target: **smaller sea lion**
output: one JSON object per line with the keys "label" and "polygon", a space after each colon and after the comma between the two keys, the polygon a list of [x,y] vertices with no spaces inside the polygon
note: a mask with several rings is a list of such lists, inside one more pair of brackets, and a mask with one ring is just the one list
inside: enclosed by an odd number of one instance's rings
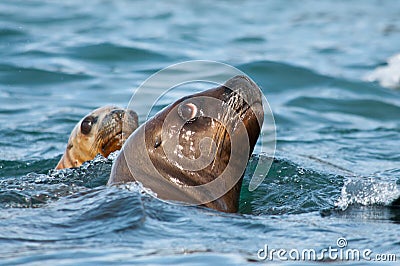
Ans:
{"label": "smaller sea lion", "polygon": [[120,149],[125,141],[138,126],[138,116],[134,111],[122,109],[114,106],[105,106],[95,110],[87,115],[75,126],[70,135],[66,150],[56,167],[56,169],[60,169],[78,167],[85,162],[93,159],[98,153],[106,157],[111,153]]}

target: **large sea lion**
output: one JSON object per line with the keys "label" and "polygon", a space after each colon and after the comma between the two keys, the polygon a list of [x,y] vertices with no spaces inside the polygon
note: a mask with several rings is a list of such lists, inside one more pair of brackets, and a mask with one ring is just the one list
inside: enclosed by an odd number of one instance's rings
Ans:
{"label": "large sea lion", "polygon": [[127,182],[138,181],[156,193],[158,198],[175,201],[185,202],[192,205],[203,205],[223,212],[237,212],[243,175],[249,158],[259,136],[264,116],[262,101],[262,95],[257,85],[245,76],[236,76],[226,81],[224,85],[182,98],[161,111],[142,125],[129,137],[113,165],[108,185],[119,184]]}
{"label": "large sea lion", "polygon": [[134,111],[122,109],[114,106],[105,106],[95,110],[84,117],[75,127],[72,131],[65,151],[56,168],[58,169],[78,167],[83,163],[93,159],[98,153],[106,157],[112,152],[120,149],[125,141],[138,126],[138,116]]}

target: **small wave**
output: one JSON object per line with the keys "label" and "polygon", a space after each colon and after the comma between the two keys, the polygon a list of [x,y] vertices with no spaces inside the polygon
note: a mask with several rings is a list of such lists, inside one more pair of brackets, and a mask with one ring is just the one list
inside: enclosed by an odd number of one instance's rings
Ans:
{"label": "small wave", "polygon": [[44,160],[31,163],[22,162],[18,163],[14,162],[0,161],[0,166],[6,170],[12,168],[19,168],[18,173],[24,172],[28,169],[31,171],[38,170],[18,177],[13,176],[6,178],[0,179],[0,206],[7,208],[35,208],[40,207],[50,202],[56,201],[62,198],[73,194],[106,185],[110,173],[113,160],[117,157],[118,152],[113,152],[107,159],[100,155],[96,156],[92,161],[88,161],[78,168],[57,170],[51,169],[47,174],[43,173],[43,167],[52,168],[56,164],[57,160]]}
{"label": "small wave", "polygon": [[242,36],[244,37],[239,37],[233,40],[233,42],[242,43],[252,43],[250,44],[258,43],[262,43],[266,41],[263,37],[257,36]]}
{"label": "small wave", "polygon": [[[144,221],[145,216],[141,202],[140,194],[122,190],[117,188],[98,188],[76,193],[57,202],[50,204],[45,208],[40,208],[23,212],[16,209],[10,209],[3,211],[0,217],[0,226],[3,228],[8,225],[10,230],[2,230],[0,233],[0,239],[8,241],[16,240],[42,243],[56,241],[85,239],[106,234],[115,233],[139,227]],[[18,230],[14,230],[10,228],[18,228]],[[3,218],[11,215],[6,219]]]}
{"label": "small wave", "polygon": [[111,43],[106,42],[92,45],[87,45],[78,47],[70,48],[70,55],[77,58],[82,59],[86,59],[100,61],[126,61],[130,62],[145,61],[149,60],[152,61],[164,61],[168,58],[165,55],[152,51],[145,49],[138,48],[134,47],[130,47],[118,45]]}
{"label": "small wave", "polygon": [[337,98],[338,96],[345,97],[351,96],[352,97],[378,97],[392,99],[398,95],[390,91],[379,89],[376,85],[369,82],[362,81],[355,79],[326,75],[312,69],[284,62],[266,61],[255,61],[235,66],[239,69],[250,75],[260,86],[266,95],[277,92],[280,93],[287,91],[293,91],[302,92],[308,95],[326,95]]}
{"label": "small wave", "polygon": [[294,214],[311,212],[326,208],[332,207],[343,183],[343,177],[331,174],[320,173],[311,169],[304,168],[292,162],[282,158],[275,158],[273,162],[270,170],[263,183],[253,192],[248,191],[247,187],[255,167],[258,161],[263,155],[253,155],[250,160],[244,177],[241,194],[240,209],[241,213],[253,214],[257,215],[262,214]]}
{"label": "small wave", "polygon": [[250,74],[253,79],[268,91],[279,91],[283,89],[298,89],[304,87],[314,87],[322,83],[328,83],[332,82],[333,78],[325,76],[303,67],[295,66],[285,63],[269,61],[257,61],[237,66],[240,70]]}
{"label": "small wave", "polygon": [[51,169],[49,173],[38,178],[36,182],[45,183],[62,182],[68,184],[72,184],[89,188],[93,188],[104,185],[107,183],[113,162],[118,155],[119,151],[117,151],[112,153],[106,158],[99,154],[92,160],[84,163],[80,167],[76,168],[70,168],[58,170]]}
{"label": "small wave", "polygon": [[62,230],[69,239],[72,235],[78,238],[84,238],[114,232],[120,232],[124,230],[135,228],[143,224],[145,217],[140,195],[137,190],[126,191],[116,188],[101,188],[92,190],[79,194],[79,193],[63,199],[52,207],[62,212],[72,212],[76,214],[70,216],[69,222],[63,222],[63,226],[66,230]]}
{"label": "small wave", "polygon": [[359,116],[380,121],[398,121],[398,115],[400,112],[400,106],[380,100],[374,99],[342,99],[320,98],[316,97],[300,96],[286,103],[287,106],[301,107],[308,110],[313,110],[319,113],[321,112],[326,113],[330,112],[333,113],[341,113]]}
{"label": "small wave", "polygon": [[80,80],[90,78],[86,75],[81,73],[67,73],[57,69],[45,69],[34,67],[30,67],[16,66],[9,64],[0,64],[1,78],[1,83],[3,84],[24,85],[28,82],[30,86],[35,85],[40,85],[52,83],[62,83],[72,81]]}
{"label": "small wave", "polygon": [[0,38],[2,38],[19,37],[24,36],[25,34],[22,30],[13,28],[0,28]]}

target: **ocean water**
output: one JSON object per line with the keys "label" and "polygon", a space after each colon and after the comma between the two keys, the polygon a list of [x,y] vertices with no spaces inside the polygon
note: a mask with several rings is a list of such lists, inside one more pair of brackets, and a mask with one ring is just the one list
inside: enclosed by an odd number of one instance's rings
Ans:
{"label": "ocean water", "polygon": [[[290,260],[281,261],[276,254],[262,259],[265,249],[301,250],[314,248],[317,252],[331,247],[344,252],[350,249],[371,250],[371,260],[380,254],[385,255],[376,264],[397,265],[389,255],[394,254],[400,261],[400,210],[389,206],[400,194],[400,91],[369,81],[366,77],[386,64],[387,59],[400,53],[400,3],[396,1],[245,1],[174,1],[162,2],[89,0],[85,1],[22,1],[2,0],[0,7],[0,265],[135,265],[234,265],[278,263],[292,264]],[[226,214],[203,208],[168,204],[149,195],[139,183],[116,187],[105,187],[115,154],[107,158],[99,157],[77,169],[58,171],[53,170],[65,148],[70,131],[85,114],[100,106],[108,104],[127,106],[134,90],[152,74],[172,64],[199,59],[219,61],[238,68],[258,83],[269,102],[276,121],[277,149],[271,169],[261,186],[251,193],[247,188],[255,165],[268,160],[267,155],[256,152],[250,159],[244,179],[239,214]],[[136,110],[142,123],[146,118],[148,107],[161,110],[167,103],[193,92],[180,90],[156,103],[143,101]],[[365,260],[350,260],[346,265],[363,265]],[[306,260],[299,263],[315,265],[314,261]]]}

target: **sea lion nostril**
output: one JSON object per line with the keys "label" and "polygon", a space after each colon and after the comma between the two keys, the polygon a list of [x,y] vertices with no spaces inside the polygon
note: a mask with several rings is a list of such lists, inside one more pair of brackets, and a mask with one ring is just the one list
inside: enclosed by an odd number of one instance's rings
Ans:
{"label": "sea lion nostril", "polygon": [[111,112],[112,116],[113,115],[120,120],[122,120],[124,116],[125,112],[125,110],[117,109],[112,111]]}

